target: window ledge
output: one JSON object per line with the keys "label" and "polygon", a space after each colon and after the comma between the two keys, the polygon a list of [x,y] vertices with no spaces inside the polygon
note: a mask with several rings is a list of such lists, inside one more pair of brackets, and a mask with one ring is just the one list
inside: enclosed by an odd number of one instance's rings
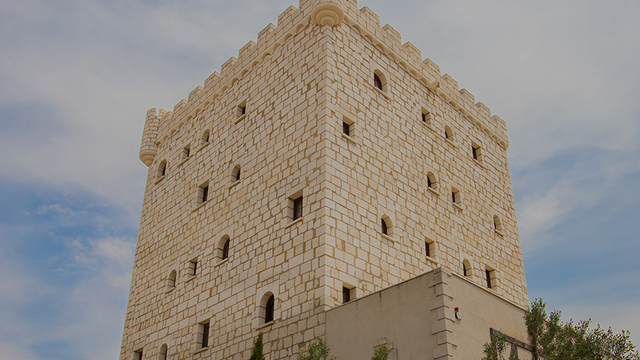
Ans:
{"label": "window ledge", "polygon": [[357,141],[353,138],[350,136],[343,133],[342,134],[342,138],[354,144],[357,144]]}
{"label": "window ledge", "polygon": [[428,188],[426,189],[437,196],[441,195],[437,192],[437,190],[431,187],[426,187]]}
{"label": "window ledge", "polygon": [[221,266],[229,261],[229,258],[227,258],[225,259],[221,260],[214,266],[217,267]]}
{"label": "window ledge", "polygon": [[254,330],[259,330],[264,328],[269,327],[275,323],[275,320],[273,320],[269,322],[261,325],[255,328]]}
{"label": "window ledge", "polygon": [[208,145],[212,142],[208,141],[210,142],[206,142],[202,144],[201,144],[197,151],[200,151],[208,146],[210,146]]}
{"label": "window ledge", "polygon": [[209,347],[204,347],[206,348],[202,348],[192,353],[192,355],[198,354],[206,351],[209,350]]}
{"label": "window ledge", "polygon": [[177,165],[178,167],[182,165],[186,162],[192,157],[190,155],[189,157],[182,159]]}
{"label": "window ledge", "polygon": [[285,226],[285,230],[286,229],[295,225],[296,224],[301,223],[303,221],[303,217],[302,217],[298,219],[297,219],[294,221]]}
{"label": "window ledge", "polygon": [[481,162],[476,159],[473,159],[473,160],[476,164],[484,169],[486,169],[486,168]]}
{"label": "window ledge", "polygon": [[424,126],[430,130],[435,132],[435,130],[431,125],[430,123],[422,121],[421,119],[420,121]]}
{"label": "window ledge", "polygon": [[168,294],[174,291],[175,291],[175,287],[176,286],[172,287],[165,291],[165,294]]}
{"label": "window ledge", "polygon": [[445,137],[445,141],[455,148],[458,146],[451,140]]}
{"label": "window ledge", "polygon": [[184,282],[186,283],[191,281],[197,277],[194,275],[190,275],[189,278],[187,278]]}
{"label": "window ledge", "polygon": [[157,184],[166,178],[166,175],[164,175],[160,177],[155,180],[155,184]]}
{"label": "window ledge", "polygon": [[391,236],[381,233],[380,234],[382,237],[383,238],[392,242],[396,242],[395,241]]}
{"label": "window ledge", "polygon": [[463,211],[463,209],[461,205],[457,203],[452,203],[452,205],[460,211]]}
{"label": "window ledge", "polygon": [[231,189],[236,186],[240,184],[241,181],[239,180],[237,180],[233,182],[228,185],[228,189]]}
{"label": "window ledge", "polygon": [[197,211],[198,210],[208,203],[210,201],[208,200],[202,203],[197,205],[192,211],[193,212]]}
{"label": "window ledge", "polygon": [[429,262],[433,263],[434,265],[438,266],[439,264],[436,260],[428,256],[425,256],[425,259]]}
{"label": "window ledge", "polygon": [[503,237],[504,237],[503,231],[502,233],[500,230],[494,229],[495,233],[500,236]]}
{"label": "window ledge", "polygon": [[236,124],[240,122],[246,118],[247,114],[245,114],[241,116],[235,120],[234,124]]}
{"label": "window ledge", "polygon": [[387,93],[383,91],[374,86],[373,85],[374,90],[381,94],[382,95],[388,100],[390,100],[390,96],[386,94]]}

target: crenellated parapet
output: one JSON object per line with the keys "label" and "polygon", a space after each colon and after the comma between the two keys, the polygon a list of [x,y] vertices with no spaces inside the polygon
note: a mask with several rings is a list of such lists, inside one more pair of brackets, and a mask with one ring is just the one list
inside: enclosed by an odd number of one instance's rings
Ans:
{"label": "crenellated parapet", "polygon": [[[269,24],[257,35],[257,42],[250,41],[240,49],[237,57],[232,57],[221,66],[220,73],[215,72],[205,80],[204,87],[198,86],[189,95],[188,100],[183,99],[175,106],[173,111],[159,116],[156,145],[165,141],[233,86],[292,37],[300,33],[310,25],[335,27],[348,26],[354,29],[381,51],[447,103],[460,112],[463,117],[486,133],[506,149],[509,145],[505,122],[497,116],[492,116],[488,108],[480,102],[476,103],[473,95],[464,89],[460,90],[456,81],[448,75],[441,75],[439,66],[429,59],[423,60],[421,51],[410,42],[402,43],[401,34],[390,25],[380,26],[380,17],[367,7],[358,9],[356,0],[300,0],[298,8],[291,6],[278,16],[278,25]],[[151,150],[145,150],[149,155]]]}

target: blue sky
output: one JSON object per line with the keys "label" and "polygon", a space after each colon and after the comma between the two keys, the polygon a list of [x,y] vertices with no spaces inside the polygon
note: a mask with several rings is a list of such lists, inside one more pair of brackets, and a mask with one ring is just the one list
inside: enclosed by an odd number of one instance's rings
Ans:
{"label": "blue sky", "polygon": [[[0,204],[0,338],[1,359],[113,359],[118,357],[146,170],[137,157],[146,109],[157,107],[170,109],[245,44],[290,5],[297,3],[286,0],[191,0],[187,1],[105,0],[0,0]],[[369,6],[403,35],[439,66],[507,122],[511,145],[509,153],[530,298],[544,297],[549,307],[561,309],[566,318],[590,319],[617,330],[630,328],[634,342],[640,346],[640,158],[640,5],[637,1],[545,0],[530,2],[476,0],[472,1],[360,0],[359,6]]]}

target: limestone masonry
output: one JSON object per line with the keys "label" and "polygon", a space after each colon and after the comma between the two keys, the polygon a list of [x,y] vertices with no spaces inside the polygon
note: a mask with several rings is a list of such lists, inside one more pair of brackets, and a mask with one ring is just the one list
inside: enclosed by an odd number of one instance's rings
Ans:
{"label": "limestone masonry", "polygon": [[[264,332],[266,359],[295,359],[299,350],[316,337],[325,337],[340,360],[370,359],[375,345],[387,344],[394,349],[392,357],[404,359],[469,359],[482,357],[482,344],[490,339],[490,326],[520,340],[527,340],[524,325],[515,320],[529,304],[507,155],[509,145],[505,123],[459,85],[410,43],[402,44],[400,34],[389,25],[381,27],[379,17],[368,8],[358,9],[356,0],[301,0],[298,8],[291,6],[278,17],[278,26],[270,24],[225,64],[170,111],[152,109],[147,112],[139,159],[149,167],[121,351],[120,359],[248,359],[254,337]],[[375,318],[384,307],[386,316],[399,310],[425,320],[415,329],[396,318],[353,327],[368,318]],[[423,341],[406,342],[418,333]]]}

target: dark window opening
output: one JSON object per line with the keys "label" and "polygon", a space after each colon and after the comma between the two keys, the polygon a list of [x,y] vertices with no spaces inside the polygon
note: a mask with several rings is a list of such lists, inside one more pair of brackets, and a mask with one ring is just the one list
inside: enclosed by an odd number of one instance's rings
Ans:
{"label": "dark window opening", "polygon": [[190,262],[192,263],[191,269],[193,277],[194,276],[195,276],[197,272],[197,269],[198,263],[199,262],[195,261]]}
{"label": "dark window opening", "polygon": [[388,235],[388,227],[386,221],[383,219],[381,219],[381,230],[382,234],[387,235]]}
{"label": "dark window opening", "polygon": [[492,275],[492,271],[488,269],[486,269],[485,272],[487,284],[487,286],[490,290],[492,287],[491,281]]}
{"label": "dark window opening", "polygon": [[303,199],[302,195],[301,196],[293,200],[293,220],[296,220],[302,217]]}
{"label": "dark window opening", "polygon": [[465,263],[463,263],[463,276],[467,277],[468,275],[468,271],[467,267]]}
{"label": "dark window opening", "polygon": [[425,246],[426,254],[427,257],[431,257],[431,251],[430,246],[431,244],[427,242],[425,242]]}
{"label": "dark window opening", "polygon": [[427,177],[427,182],[428,188],[432,188],[433,186],[433,185],[432,181],[430,177]]}
{"label": "dark window opening", "polygon": [[382,91],[383,89],[383,84],[381,78],[376,74],[374,74],[374,86],[377,88]]}
{"label": "dark window opening", "polygon": [[203,203],[207,201],[208,199],[208,185],[202,188],[202,197],[201,202]]}
{"label": "dark window opening", "polygon": [[184,150],[183,155],[184,153],[184,159],[189,158],[190,154],[190,147],[185,147]]}
{"label": "dark window opening", "polygon": [[239,106],[238,107],[238,112],[239,116],[242,116],[246,114],[246,105],[241,105]]}
{"label": "dark window opening", "polygon": [[204,135],[203,140],[204,143],[208,143],[210,139],[210,135],[209,131],[206,131]]}
{"label": "dark window opening", "polygon": [[142,360],[143,356],[143,351],[142,349],[140,350],[135,352],[134,355],[134,359],[137,360]]}
{"label": "dark window opening", "polygon": [[452,191],[452,201],[453,203],[457,203],[458,198],[457,193],[456,191]]}
{"label": "dark window opening", "polygon": [[269,299],[267,301],[265,308],[265,323],[268,323],[274,320],[274,312],[275,300],[273,295],[271,295]]}
{"label": "dark window opening", "polygon": [[347,302],[351,301],[351,290],[348,288],[343,286],[342,293],[343,291],[343,303],[347,303]]}
{"label": "dark window opening", "polygon": [[226,240],[226,241],[223,247],[222,254],[222,258],[223,260],[228,258],[229,256],[229,254],[230,240]]}
{"label": "dark window opening", "polygon": [[162,177],[166,175],[166,169],[167,167],[166,162],[163,162],[160,167],[160,172],[159,170],[160,176],[161,177]]}
{"label": "dark window opening", "polygon": [[343,133],[348,136],[350,136],[350,125],[345,122],[343,122]]}
{"label": "dark window opening", "polygon": [[472,147],[472,153],[473,159],[478,160],[478,149],[476,147]]}
{"label": "dark window opening", "polygon": [[207,323],[202,324],[203,328],[202,329],[202,337],[201,348],[203,348],[203,349],[208,347],[209,333],[209,329],[210,325],[208,321]]}

